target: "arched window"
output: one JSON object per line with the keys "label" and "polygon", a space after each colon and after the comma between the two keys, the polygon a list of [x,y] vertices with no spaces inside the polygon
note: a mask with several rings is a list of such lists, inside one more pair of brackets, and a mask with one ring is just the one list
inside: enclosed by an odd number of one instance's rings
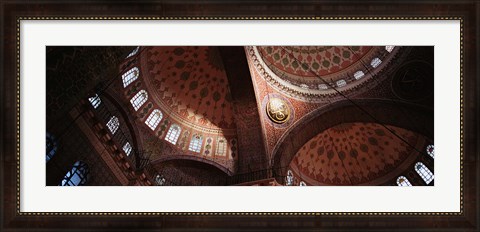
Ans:
{"label": "arched window", "polygon": [[216,151],[216,155],[221,156],[225,156],[226,154],[227,143],[225,139],[226,138],[219,138],[217,142]]}
{"label": "arched window", "polygon": [[378,67],[382,62],[379,58],[374,58],[371,62],[371,66],[374,68]]}
{"label": "arched window", "polygon": [[136,67],[134,67],[122,75],[122,79],[124,87],[126,87],[131,83],[137,79],[139,75],[139,69]]}
{"label": "arched window", "polygon": [[433,145],[428,145],[426,148],[427,155],[428,153],[433,159],[434,157],[434,145],[432,144]]}
{"label": "arched window", "polygon": [[336,83],[338,87],[342,87],[346,85],[347,83],[345,80],[341,79],[342,80],[338,80]]}
{"label": "arched window", "polygon": [[432,182],[434,178],[434,174],[422,163],[421,162],[417,162],[415,165],[415,170],[422,178],[427,185]]}
{"label": "arched window", "polygon": [[123,150],[127,156],[129,156],[132,150],[132,148],[129,142],[125,142],[127,143],[123,146]]}
{"label": "arched window", "polygon": [[179,137],[181,132],[181,128],[178,125],[174,124],[169,128],[169,129],[165,138],[165,140],[175,145]]}
{"label": "arched window", "polygon": [[166,181],[166,179],[162,176],[164,175],[158,175],[160,174],[156,175],[155,180],[155,181],[157,184],[157,185],[161,186],[165,185]]}
{"label": "arched window", "polygon": [[287,182],[285,182],[287,186],[292,186],[294,182],[294,178],[293,174],[291,170],[289,170],[288,169],[287,174],[285,181]]}
{"label": "arched window", "polygon": [[62,186],[76,186],[85,185],[88,179],[89,169],[87,164],[81,161],[76,161],[71,170],[66,174],[60,184]]}
{"label": "arched window", "polygon": [[397,185],[400,186],[412,186],[412,185],[405,176],[401,176],[397,178]]}
{"label": "arched window", "polygon": [[149,116],[145,122],[145,124],[149,126],[151,130],[155,130],[161,120],[163,116],[163,115],[160,110],[156,109],[152,111],[152,112]]}
{"label": "arched window", "polygon": [[47,131],[46,136],[46,162],[48,162],[55,154],[57,150],[57,142],[55,138],[49,133]]}
{"label": "arched window", "polygon": [[112,116],[108,122],[106,123],[108,124],[106,124],[112,134],[115,134],[116,130],[117,131],[119,127],[119,120],[116,116]]}
{"label": "arched window", "polygon": [[354,78],[357,80],[361,79],[364,75],[364,72],[360,70],[354,73]]}
{"label": "arched window", "polygon": [[319,84],[318,87],[320,90],[324,90],[328,89],[328,86],[325,84]]}
{"label": "arched window", "polygon": [[197,153],[200,152],[203,139],[201,135],[195,134],[192,138],[190,142],[189,149],[190,151],[197,152]]}
{"label": "arched window", "polygon": [[392,52],[395,47],[396,46],[385,46],[386,51],[390,53]]}
{"label": "arched window", "polygon": [[98,94],[95,94],[95,96],[89,98],[89,100],[94,109],[95,109],[100,105],[101,101],[100,96],[99,98]]}
{"label": "arched window", "polygon": [[144,90],[140,90],[130,101],[136,112],[147,100],[148,98],[148,93]]}
{"label": "arched window", "polygon": [[140,47],[138,46],[125,58],[129,58],[135,55],[136,55],[139,50]]}
{"label": "arched window", "polygon": [[304,89],[309,89],[309,86],[305,84],[300,84],[300,87]]}

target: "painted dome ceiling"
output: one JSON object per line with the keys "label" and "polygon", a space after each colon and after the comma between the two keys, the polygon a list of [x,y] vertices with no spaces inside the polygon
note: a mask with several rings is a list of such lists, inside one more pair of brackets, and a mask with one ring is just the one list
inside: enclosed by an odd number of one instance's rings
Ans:
{"label": "painted dome ceiling", "polygon": [[[323,95],[335,93],[334,88],[340,91],[350,89],[370,80],[372,76],[380,71],[394,56],[398,51],[394,46],[255,46],[251,47],[247,47],[247,54],[255,61],[254,64],[257,70],[271,85],[285,93],[295,98],[300,98],[315,95]],[[374,62],[377,58],[380,62]]]}
{"label": "painted dome ceiling", "polygon": [[385,178],[392,178],[399,175],[405,165],[410,165],[414,160],[418,153],[415,149],[422,151],[426,146],[427,142],[426,138],[413,132],[400,128],[392,126],[387,126],[399,136],[407,141],[410,145],[403,142],[380,124],[370,123],[344,123],[328,129],[319,134],[304,144],[294,157],[290,165],[291,170],[309,185],[359,185],[368,183],[370,185],[380,184],[385,181]]}
{"label": "painted dome ceiling", "polygon": [[177,120],[186,125],[201,130],[222,132],[227,134],[235,130],[235,125],[231,100],[227,77],[219,54],[217,48],[213,47],[151,47],[147,49],[142,68],[148,73],[146,80],[148,86],[150,86],[150,92],[154,93],[154,97],[161,106],[161,108]]}

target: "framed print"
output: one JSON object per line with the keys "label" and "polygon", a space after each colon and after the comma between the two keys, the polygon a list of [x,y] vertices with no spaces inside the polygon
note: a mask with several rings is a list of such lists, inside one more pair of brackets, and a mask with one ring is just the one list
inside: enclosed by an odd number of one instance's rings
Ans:
{"label": "framed print", "polygon": [[122,3],[80,2],[50,3],[2,2],[2,73],[2,161],[1,165],[2,229],[7,231],[26,230],[183,230],[388,230],[478,230],[478,175],[477,106],[478,2],[337,3],[332,2],[226,3]]}

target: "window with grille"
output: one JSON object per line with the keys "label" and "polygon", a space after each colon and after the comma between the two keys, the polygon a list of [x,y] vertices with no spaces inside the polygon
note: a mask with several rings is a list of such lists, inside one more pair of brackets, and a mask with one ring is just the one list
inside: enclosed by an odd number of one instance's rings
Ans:
{"label": "window with grille", "polygon": [[325,84],[319,84],[318,87],[318,89],[323,90],[329,89],[327,88],[329,87]]}
{"label": "window with grille", "polygon": [[382,62],[379,58],[374,58],[371,62],[371,66],[374,68],[378,67]]}
{"label": "window with grille", "polygon": [[116,116],[112,116],[109,121],[108,121],[106,125],[107,125],[108,128],[112,134],[116,134],[114,133],[118,130],[119,126],[119,120]]}
{"label": "window with grille", "polygon": [[412,185],[405,176],[401,176],[397,178],[397,185],[400,186],[412,186]]}
{"label": "window with grille", "polygon": [[345,80],[341,79],[342,80],[338,80],[336,83],[338,87],[342,87],[346,85],[347,83]]}
{"label": "window with grille", "polygon": [[360,70],[360,71],[355,72],[354,74],[354,78],[357,80],[361,79],[364,75],[364,72]]}
{"label": "window with grille", "polygon": [[163,116],[163,115],[160,110],[156,109],[154,110],[153,110],[151,114],[150,114],[145,122],[146,126],[147,124],[151,130],[155,130],[158,125],[160,122]]}
{"label": "window with grille", "polygon": [[123,86],[126,87],[138,78],[139,74],[139,69],[136,67],[135,67],[125,72],[122,76]]}
{"label": "window with grille", "polygon": [[396,46],[385,46],[386,51],[390,53],[392,52],[395,47]]}
{"label": "window with grille", "polygon": [[169,128],[169,129],[165,138],[165,140],[175,145],[179,137],[181,132],[181,128],[178,125],[174,124]]}
{"label": "window with grille", "polygon": [[46,162],[47,162],[56,154],[57,148],[57,142],[55,138],[51,134],[47,132],[46,135]]}
{"label": "window with grille", "polygon": [[75,162],[72,168],[69,172],[67,172],[60,184],[60,186],[76,186],[85,185],[88,180],[89,169],[87,164],[81,161],[76,161],[78,162]]}
{"label": "window with grille", "polygon": [[433,181],[434,177],[434,175],[423,163],[419,162],[415,164],[415,170],[421,177],[427,185],[431,183]]}
{"label": "window with grille", "polygon": [[189,149],[190,151],[197,152],[197,153],[200,152],[203,138],[199,135],[194,135],[191,140],[190,142]]}
{"label": "window with grille", "polygon": [[427,154],[431,156],[433,159],[434,157],[434,145],[428,145],[426,148],[426,150]]}
{"label": "window with grille", "polygon": [[123,146],[123,150],[127,156],[129,156],[132,150],[132,148],[129,142],[125,142],[127,143]]}
{"label": "window with grille", "polygon": [[99,98],[98,94],[95,94],[95,96],[89,98],[89,100],[94,109],[95,109],[100,105],[101,101],[100,96]]}
{"label": "window with grille", "polygon": [[144,90],[140,90],[130,101],[136,112],[147,100],[148,98],[148,93]]}

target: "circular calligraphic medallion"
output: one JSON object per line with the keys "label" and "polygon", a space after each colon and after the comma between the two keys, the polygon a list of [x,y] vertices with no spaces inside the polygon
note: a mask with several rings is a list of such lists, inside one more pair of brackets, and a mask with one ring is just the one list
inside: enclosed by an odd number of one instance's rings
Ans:
{"label": "circular calligraphic medallion", "polygon": [[274,97],[274,98],[269,99],[266,106],[266,112],[269,118],[274,122],[280,124],[287,122],[290,117],[290,109],[288,105],[283,99]]}

